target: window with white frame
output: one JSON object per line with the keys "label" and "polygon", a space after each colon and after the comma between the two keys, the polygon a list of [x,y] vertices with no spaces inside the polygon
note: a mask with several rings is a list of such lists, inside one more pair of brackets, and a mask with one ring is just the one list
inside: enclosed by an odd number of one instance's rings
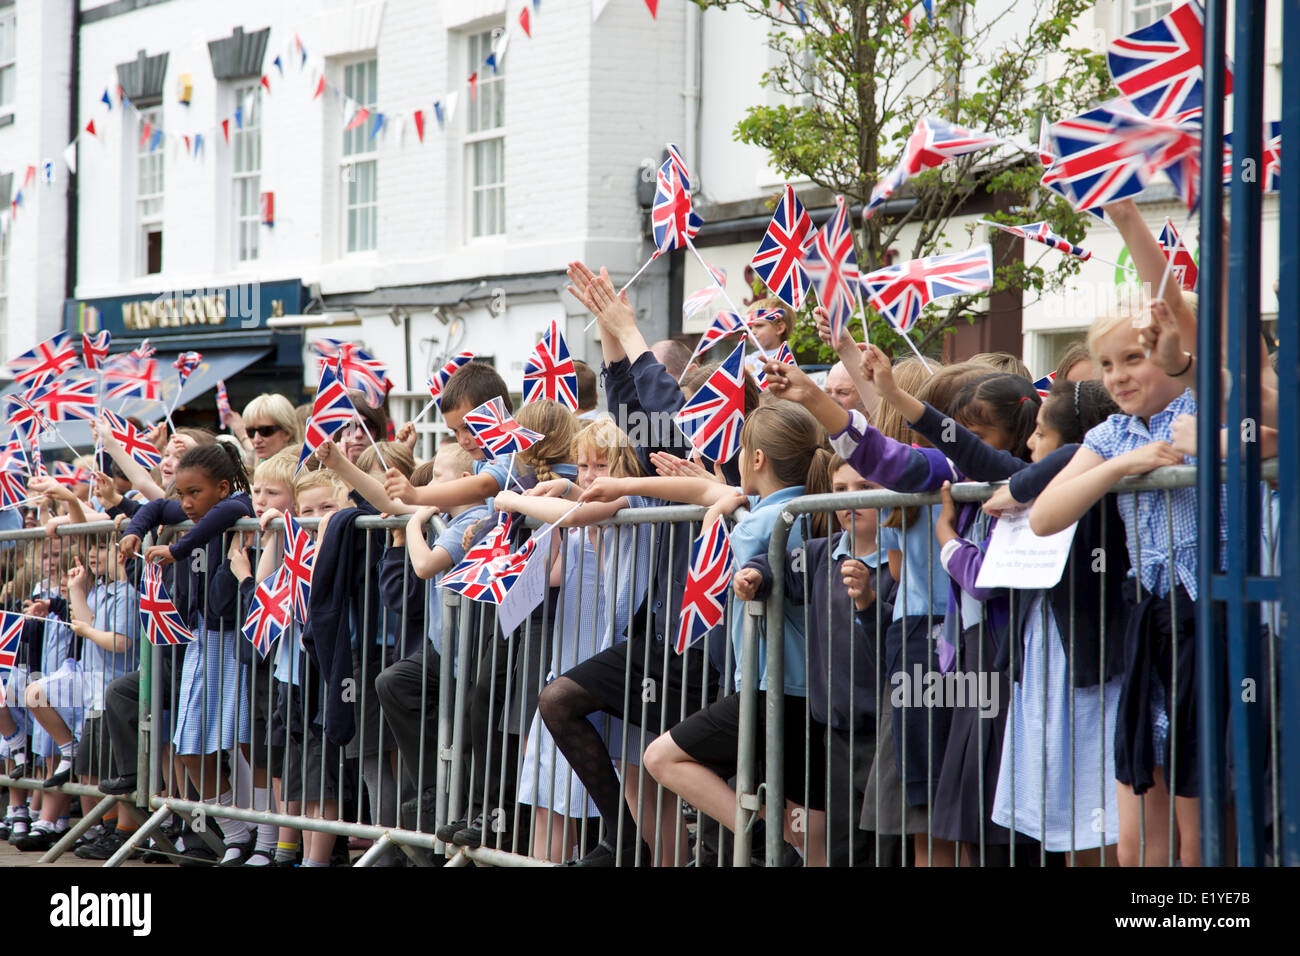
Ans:
{"label": "window with white frame", "polygon": [[[374,141],[371,136],[377,99],[377,59],[372,59],[347,65],[344,69],[344,94],[358,107],[370,110],[371,119],[343,132],[342,170],[344,223],[346,236],[345,250],[349,253],[375,250],[377,246],[377,160]],[[348,115],[345,124],[353,118]]]}
{"label": "window with white frame", "polygon": [[232,172],[232,190],[234,205],[235,256],[237,262],[249,262],[258,259],[260,230],[261,107],[260,84],[253,83],[235,88],[236,104],[240,111],[240,123],[232,134],[233,161]]}
{"label": "window with white frame", "polygon": [[476,93],[468,105],[465,140],[465,161],[467,193],[468,234],[472,238],[501,235],[505,234],[505,101],[504,64],[500,65],[495,73],[484,62],[493,51],[494,32],[486,31],[467,36],[468,61],[471,72],[477,71]]}
{"label": "window with white frame", "polygon": [[15,8],[11,7],[6,10],[0,10],[0,117],[11,116],[14,109],[16,74],[16,54],[15,37],[16,23]]}
{"label": "window with white frame", "polygon": [[154,274],[162,271],[164,172],[165,147],[161,141],[155,144],[153,133],[144,137],[145,123],[152,130],[159,130],[162,117],[161,107],[140,109],[137,157],[137,189],[136,194],[139,252],[137,260],[139,274]]}
{"label": "window with white frame", "polygon": [[1170,0],[1129,0],[1128,7],[1128,23],[1125,31],[1140,29],[1166,16],[1173,10],[1175,3]]}

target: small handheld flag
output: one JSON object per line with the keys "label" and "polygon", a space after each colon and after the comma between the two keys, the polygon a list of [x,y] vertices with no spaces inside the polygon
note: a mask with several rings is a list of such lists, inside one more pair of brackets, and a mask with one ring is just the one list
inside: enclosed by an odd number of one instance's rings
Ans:
{"label": "small handheld flag", "polygon": [[557,322],[553,320],[543,335],[542,340],[524,364],[524,392],[523,403],[528,404],[540,398],[550,399],[562,403],[572,412],[578,409],[577,383],[576,368]]}
{"label": "small handheld flag", "polygon": [[718,518],[708,526],[692,544],[691,561],[683,596],[683,601],[675,647],[677,653],[682,654],[692,644],[721,622],[724,616],[726,595],[731,579],[734,561],[724,522]]}
{"label": "small handheld flag", "polygon": [[674,420],[683,434],[702,455],[717,462],[727,462],[738,452],[740,434],[744,421],[744,342],[742,341],[677,414]]}
{"label": "small handheld flag", "polygon": [[184,644],[194,640],[194,635],[185,624],[167,592],[162,580],[161,566],[155,563],[146,563],[143,578],[143,588],[140,595],[139,613],[149,641],[156,646]]}
{"label": "small handheld flag", "polygon": [[521,452],[545,437],[518,424],[506,410],[502,398],[496,397],[465,414],[464,423],[487,457],[494,459],[500,456]]}

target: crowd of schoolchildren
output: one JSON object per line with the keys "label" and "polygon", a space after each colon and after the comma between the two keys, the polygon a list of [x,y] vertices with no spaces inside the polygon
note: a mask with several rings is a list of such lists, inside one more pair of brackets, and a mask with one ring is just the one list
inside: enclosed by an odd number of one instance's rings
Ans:
{"label": "crowd of schoolchildren", "polygon": [[[716,369],[675,340],[649,345],[606,275],[572,263],[570,290],[600,322],[605,415],[593,371],[580,366],[578,412],[543,398],[513,410],[518,423],[544,437],[512,458],[486,459],[464,416],[494,398],[512,408],[509,386],[490,365],[470,361],[447,379],[439,400],[449,440],[427,462],[414,459],[415,432],[352,392],[357,418],[297,469],[304,415],[281,395],[262,395],[225,421],[229,436],[188,428],[153,433],[164,460],[149,474],[100,427],[107,464],[87,461],[94,483],[31,482],[44,501],[25,516],[50,534],[0,552],[4,608],[28,615],[0,717],[8,776],[43,779],[45,791],[11,787],[2,831],[19,850],[47,850],[68,826],[69,780],[121,795],[148,784],[137,776],[142,568],[154,563],[194,641],[154,649],[165,700],[154,705],[169,795],[308,818],[434,829],[440,711],[463,699],[466,766],[461,818],[437,828],[438,839],[588,866],[730,861],[740,730],[744,602],[765,597],[781,575],[785,610],[781,635],[756,627],[782,649],[785,820],[752,822],[756,860],[770,826],[782,829],[785,865],[1197,864],[1199,858],[1195,628],[1198,537],[1227,529],[1198,529],[1194,489],[1106,496],[1117,479],[1195,460],[1195,302],[1173,284],[1142,313],[1126,308],[1098,317],[1042,396],[1018,358],[996,352],[944,367],[831,336],[825,311],[815,311],[819,332],[841,359],[822,388],[795,366],[758,361],[748,372],[738,455],[721,463],[697,457],[670,419]],[[511,634],[500,633],[493,604],[474,602],[447,613],[440,578],[495,526],[498,512],[551,523],[545,600]],[[228,866],[327,866],[348,859],[346,838],[211,815],[204,833],[179,818],[140,848],[149,859]],[[320,519],[308,606],[264,657],[240,631],[257,590],[282,565],[288,515]],[[1061,582],[1039,591],[980,587],[978,576],[998,519],[1025,509],[1037,535],[1077,526]],[[725,622],[679,655],[675,648],[693,536],[725,520],[735,564]],[[805,494],[872,490],[940,493],[938,505],[843,510],[795,519],[782,568],[768,562],[768,544],[786,503]],[[1159,286],[1165,258],[1128,200],[1108,208],[1144,281]],[[140,822],[120,809],[80,838],[77,855],[107,860]],[[613,514],[680,502],[708,509],[698,524],[601,524]],[[979,698],[920,700],[907,683],[922,674],[976,676]],[[789,338],[794,317],[777,302],[749,327],[765,351]],[[763,779],[767,683],[765,643],[758,648],[756,763]],[[985,505],[953,502],[953,483],[1007,481]],[[117,535],[70,537],[59,525],[118,519]],[[362,529],[360,517],[409,515],[404,528]],[[532,532],[514,521],[507,546],[517,549]],[[1266,386],[1265,455],[1274,439]],[[241,518],[256,518],[262,531],[231,530]]]}

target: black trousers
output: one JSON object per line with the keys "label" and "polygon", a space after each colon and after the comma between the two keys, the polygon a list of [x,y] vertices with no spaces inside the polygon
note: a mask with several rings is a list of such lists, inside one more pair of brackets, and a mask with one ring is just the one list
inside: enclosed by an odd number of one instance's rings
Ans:
{"label": "black trousers", "polygon": [[[105,691],[105,703],[104,720],[112,746],[113,760],[119,774],[132,775],[136,773],[138,754],[140,671],[136,670],[109,683]],[[156,707],[165,707],[167,697],[171,691],[174,653],[169,648],[154,654],[154,664],[161,672],[161,683],[164,700],[155,702]]]}
{"label": "black trousers", "polygon": [[[440,657],[428,643],[411,656],[387,666],[375,679],[375,690],[383,710],[384,720],[394,739],[401,758],[403,774],[401,783],[403,798],[414,795],[421,784],[426,791],[435,787],[437,768],[438,717],[440,694]],[[454,694],[454,683],[446,692]],[[421,732],[425,738],[421,747]]]}

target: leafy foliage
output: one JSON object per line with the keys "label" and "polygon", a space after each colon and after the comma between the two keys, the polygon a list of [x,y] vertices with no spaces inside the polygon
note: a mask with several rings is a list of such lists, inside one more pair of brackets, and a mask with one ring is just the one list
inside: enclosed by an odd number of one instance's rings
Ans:
{"label": "leafy foliage", "polygon": [[[1038,184],[1041,172],[1034,149],[1041,116],[1054,119],[1079,113],[1113,93],[1103,54],[1068,45],[1073,28],[1090,12],[1095,0],[1024,0],[995,9],[974,0],[935,0],[932,20],[915,0],[810,0],[780,4],[771,0],[695,0],[703,8],[741,8],[769,23],[769,44],[779,61],[762,78],[765,88],[784,94],[782,104],[751,106],[732,133],[738,141],[766,148],[772,166],[792,180],[804,180],[844,196],[852,207],[867,203],[874,183],[894,167],[918,118],[934,115],[973,129],[995,132],[1023,145],[1023,150],[986,151],[956,160],[914,178],[871,218],[860,222],[855,236],[860,268],[864,273],[890,263],[969,247],[969,236],[955,234],[949,223],[977,193],[993,194],[999,211],[986,217],[1010,223],[1047,219],[1054,231],[1078,243],[1083,237],[1085,217]],[[1035,294],[1059,289],[1080,264],[1047,249],[1032,264],[1005,255],[996,259],[995,291],[1014,287]],[[974,322],[984,301],[961,296],[926,310],[912,335],[922,351],[934,354],[944,335],[960,321]],[[808,316],[803,316],[792,340],[792,347],[833,362],[831,351],[817,342]],[[871,340],[887,349],[906,349],[888,322],[866,306]],[[910,35],[903,20],[911,14]]]}

